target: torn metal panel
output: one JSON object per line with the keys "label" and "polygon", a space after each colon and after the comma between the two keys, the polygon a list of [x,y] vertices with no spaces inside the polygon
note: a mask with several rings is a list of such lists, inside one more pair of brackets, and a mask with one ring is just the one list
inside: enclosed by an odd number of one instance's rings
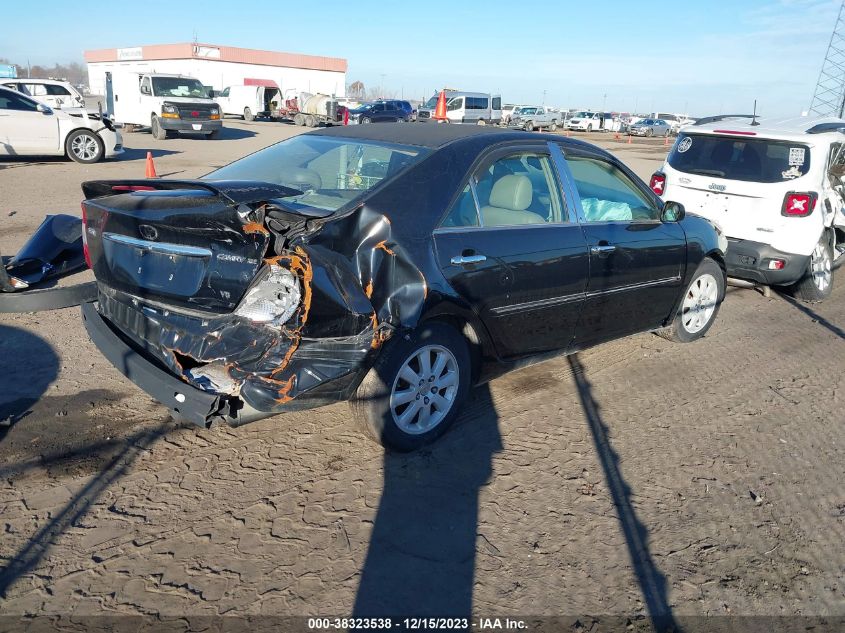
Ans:
{"label": "torn metal panel", "polygon": [[10,278],[11,288],[2,288],[6,291],[21,290],[36,284],[84,269],[86,265],[83,252],[82,223],[80,219],[66,214],[47,215],[39,227],[19,251],[5,265],[4,270]]}

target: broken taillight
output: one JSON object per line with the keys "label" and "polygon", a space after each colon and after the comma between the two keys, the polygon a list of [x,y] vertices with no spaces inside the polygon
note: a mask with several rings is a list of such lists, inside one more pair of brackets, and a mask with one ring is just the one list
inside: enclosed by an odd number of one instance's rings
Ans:
{"label": "broken taillight", "polygon": [[651,177],[649,186],[656,195],[662,196],[665,190],[666,176],[662,173],[656,171]]}
{"label": "broken taillight", "polygon": [[812,213],[816,204],[817,196],[815,192],[788,192],[785,196],[782,208],[782,215],[789,217],[806,217]]}

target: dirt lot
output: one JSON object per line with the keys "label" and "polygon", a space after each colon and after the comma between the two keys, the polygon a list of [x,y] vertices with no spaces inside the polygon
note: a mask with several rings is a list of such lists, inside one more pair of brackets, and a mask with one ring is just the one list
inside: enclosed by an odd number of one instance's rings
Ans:
{"label": "dirt lot", "polygon": [[[73,618],[103,612],[162,615],[385,615],[395,613],[574,616],[560,628],[575,627],[574,615],[660,615],[677,620],[702,615],[845,615],[845,513],[843,408],[845,404],[845,276],[827,303],[809,307],[777,294],[767,299],[755,291],[731,289],[716,324],[704,340],[684,347],[644,334],[516,372],[476,390],[457,427],[429,450],[409,456],[387,455],[352,427],[346,405],[282,416],[237,429],[180,427],[156,404],[113,370],[86,338],[77,309],[0,317],[0,525],[0,593],[2,614],[59,614]],[[193,177],[300,130],[292,126],[228,121],[223,140],[155,140],[143,133],[126,135],[127,156],[95,167],[60,161],[0,162],[0,252],[13,253],[48,212],[78,212],[81,180],[143,176],[145,151],[152,149],[160,176]],[[664,156],[661,141],[636,140],[632,146],[594,135],[647,178]]]}

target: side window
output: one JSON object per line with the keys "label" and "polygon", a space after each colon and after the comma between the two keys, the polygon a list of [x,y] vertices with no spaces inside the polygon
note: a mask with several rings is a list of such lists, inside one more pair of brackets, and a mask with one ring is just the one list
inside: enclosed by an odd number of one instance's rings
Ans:
{"label": "side window", "polygon": [[145,86],[148,91],[148,94],[151,94],[151,82],[149,77],[144,77],[141,82],[140,86],[141,84],[142,91]]}
{"label": "side window", "polygon": [[479,226],[479,221],[478,212],[469,183],[454,204],[441,226],[446,227],[475,227]]}
{"label": "side window", "polygon": [[226,87],[220,94],[219,96],[226,97],[228,97],[230,88],[228,87]]}
{"label": "side window", "polygon": [[33,96],[47,96],[47,91],[45,85],[41,84],[36,84],[26,84],[26,86],[28,93]]}
{"label": "side window", "polygon": [[373,112],[384,112],[385,110],[385,105],[382,103],[375,103],[372,108]]}
{"label": "side window", "polygon": [[69,96],[71,93],[64,86],[51,84],[46,84],[43,86],[47,94],[54,96]]}
{"label": "side window", "polygon": [[8,92],[0,92],[0,110],[33,111],[37,111],[37,104],[34,102],[19,95]]}
{"label": "side window", "polygon": [[502,109],[501,102],[501,97],[493,97],[492,100],[492,109],[495,110],[500,110]]}
{"label": "side window", "polygon": [[599,159],[569,156],[566,160],[580,197],[584,216],[586,222],[650,221],[659,219],[659,211],[647,197],[624,173],[611,163]]}
{"label": "side window", "polygon": [[551,160],[547,155],[530,152],[520,152],[501,158],[477,175],[476,192],[480,209],[481,225],[487,227],[546,223],[564,221],[561,199]]}
{"label": "side window", "polygon": [[458,98],[454,98],[448,102],[447,107],[447,111],[454,111],[459,110],[463,108],[464,99],[460,97]]}

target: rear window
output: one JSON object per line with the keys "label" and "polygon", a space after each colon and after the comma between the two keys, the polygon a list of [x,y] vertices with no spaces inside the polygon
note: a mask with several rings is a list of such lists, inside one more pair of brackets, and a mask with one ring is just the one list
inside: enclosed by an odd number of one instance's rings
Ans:
{"label": "rear window", "polygon": [[776,183],[795,179],[808,173],[810,166],[810,150],[808,146],[798,143],[757,138],[743,138],[681,133],[668,158],[668,165],[681,172],[749,182]]}
{"label": "rear window", "polygon": [[285,186],[303,192],[283,199],[283,204],[295,210],[307,207],[335,211],[361,198],[385,179],[394,176],[427,155],[428,151],[420,147],[397,145],[357,139],[335,138],[312,134],[304,134],[281,142],[234,162],[203,177],[210,180],[257,180]]}

